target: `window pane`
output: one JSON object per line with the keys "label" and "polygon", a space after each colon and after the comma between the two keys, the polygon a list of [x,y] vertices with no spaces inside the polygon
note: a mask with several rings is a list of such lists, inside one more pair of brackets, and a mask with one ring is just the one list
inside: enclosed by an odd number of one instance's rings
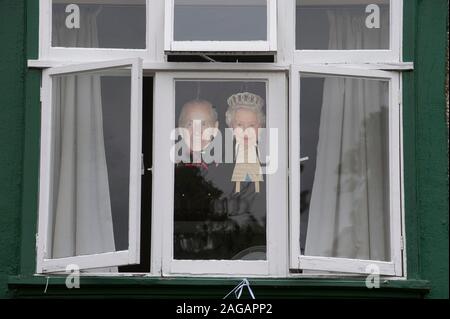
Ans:
{"label": "window pane", "polygon": [[[181,155],[175,166],[174,231],[174,259],[204,260],[211,259],[244,260],[266,260],[266,185],[262,170],[263,163],[258,159],[265,122],[266,83],[262,81],[178,81],[176,83],[176,125],[186,133],[176,143],[183,148],[177,154]],[[238,132],[231,128],[249,129],[247,139]],[[209,134],[208,129],[214,134]]]}
{"label": "window pane", "polygon": [[241,1],[231,0],[216,0],[212,1],[198,0],[175,0],[174,17],[174,41],[238,41],[267,40],[267,5],[266,0],[247,0]]}
{"label": "window pane", "polygon": [[146,49],[146,0],[119,1],[115,0],[92,1],[80,0],[72,1],[64,0],[53,0],[52,9],[52,47],[111,48]]}
{"label": "window pane", "polygon": [[296,48],[299,50],[349,50],[390,49],[390,4],[389,0],[312,0],[296,0]]}
{"label": "window pane", "polygon": [[52,229],[51,258],[58,258],[117,251],[128,249],[130,149],[130,119],[131,77],[130,70],[118,69],[92,73],[88,73],[54,76],[53,81],[53,105],[54,129],[52,174],[53,182],[50,222]]}
{"label": "window pane", "polygon": [[303,255],[390,261],[389,203],[388,132],[389,81],[358,78],[319,76],[303,74],[301,78],[301,194],[301,250]]}

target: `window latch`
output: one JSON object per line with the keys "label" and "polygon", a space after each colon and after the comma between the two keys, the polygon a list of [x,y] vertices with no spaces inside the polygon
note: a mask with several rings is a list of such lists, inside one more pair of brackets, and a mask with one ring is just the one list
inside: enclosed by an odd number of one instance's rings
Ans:
{"label": "window latch", "polygon": [[141,175],[145,175],[146,170],[147,171],[152,172],[153,168],[152,167],[148,168],[145,168],[144,158],[144,154],[141,153]]}

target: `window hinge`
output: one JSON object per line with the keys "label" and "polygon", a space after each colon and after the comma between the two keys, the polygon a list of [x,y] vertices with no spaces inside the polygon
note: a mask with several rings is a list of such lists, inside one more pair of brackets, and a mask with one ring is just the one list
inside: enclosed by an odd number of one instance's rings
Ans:
{"label": "window hinge", "polygon": [[404,242],[404,238],[402,235],[400,238],[400,246],[401,250],[404,250],[405,248]]}
{"label": "window hinge", "polygon": [[35,237],[36,239],[35,246],[36,244],[36,250],[38,250],[39,242],[39,235],[37,232]]}
{"label": "window hinge", "polygon": [[44,101],[43,100],[43,89],[41,85],[40,90],[40,102]]}

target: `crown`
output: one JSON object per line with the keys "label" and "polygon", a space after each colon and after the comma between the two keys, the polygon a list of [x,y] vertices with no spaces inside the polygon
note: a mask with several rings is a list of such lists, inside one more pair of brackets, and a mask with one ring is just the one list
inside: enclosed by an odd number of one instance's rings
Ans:
{"label": "crown", "polygon": [[259,96],[255,94],[247,92],[242,92],[244,93],[238,93],[233,95],[228,98],[227,102],[230,107],[238,106],[243,105],[248,106],[252,106],[256,107],[260,110],[262,108],[264,104],[264,100]]}

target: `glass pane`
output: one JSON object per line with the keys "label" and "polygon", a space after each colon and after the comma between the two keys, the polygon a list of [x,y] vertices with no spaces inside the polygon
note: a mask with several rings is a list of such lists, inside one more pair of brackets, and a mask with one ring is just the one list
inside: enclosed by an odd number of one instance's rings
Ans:
{"label": "glass pane", "polygon": [[52,5],[52,47],[109,48],[146,49],[146,0],[141,0],[123,1],[117,0],[92,0],[94,1],[80,0],[71,1],[65,0],[53,0]]}
{"label": "glass pane", "polygon": [[349,50],[390,49],[390,1],[388,0],[311,0],[296,0],[296,48],[299,50]]}
{"label": "glass pane", "polygon": [[242,41],[267,40],[267,5],[266,0],[245,0],[241,1],[233,0],[175,0],[174,17],[174,41]]}
{"label": "glass pane", "polygon": [[174,259],[205,260],[217,259],[234,260],[266,260],[266,196],[265,177],[262,172],[263,162],[258,158],[264,142],[266,83],[262,81],[180,81],[176,82],[176,121],[180,134],[177,141],[177,160],[175,165],[174,218]]}
{"label": "glass pane", "polygon": [[389,81],[343,77],[317,76],[303,74],[301,78],[301,141],[301,250],[303,255],[390,261],[389,203],[388,130]]}
{"label": "glass pane", "polygon": [[80,73],[53,77],[53,118],[54,128],[52,171],[53,183],[50,222],[52,234],[50,258],[57,258],[118,251],[128,249],[129,193],[130,153],[130,112],[131,90],[131,73],[129,69],[116,69],[92,73]]}

